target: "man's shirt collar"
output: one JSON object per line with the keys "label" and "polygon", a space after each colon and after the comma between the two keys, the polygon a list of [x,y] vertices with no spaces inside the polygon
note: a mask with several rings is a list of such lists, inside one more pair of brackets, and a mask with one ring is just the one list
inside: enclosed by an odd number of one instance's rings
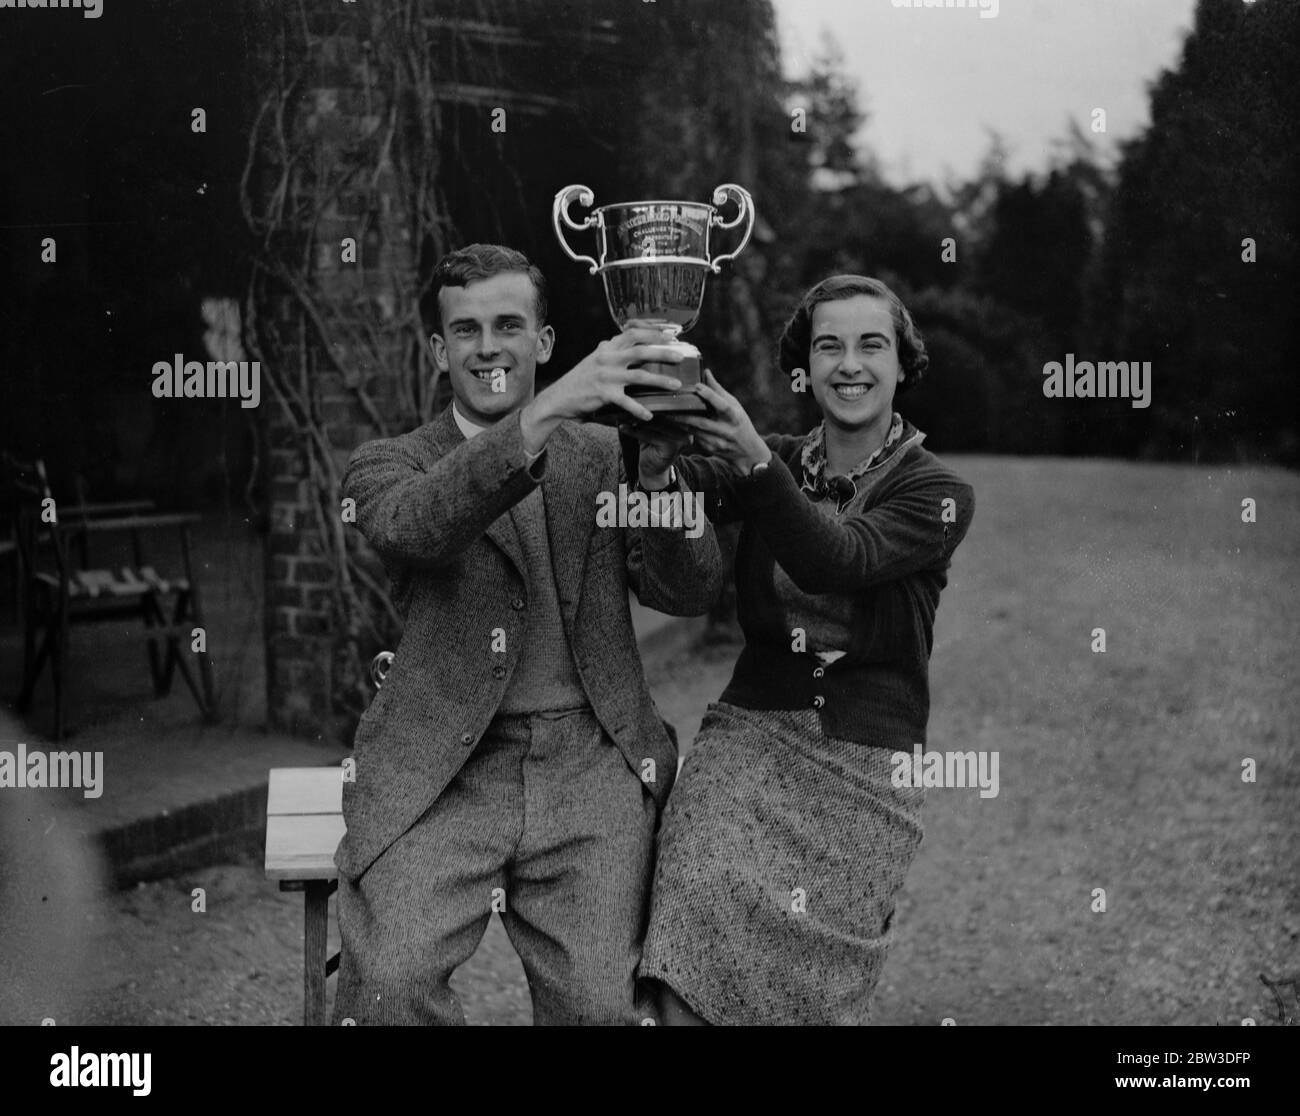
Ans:
{"label": "man's shirt collar", "polygon": [[489,427],[476,424],[463,416],[453,400],[452,405],[453,417],[457,425],[466,439],[471,439]]}

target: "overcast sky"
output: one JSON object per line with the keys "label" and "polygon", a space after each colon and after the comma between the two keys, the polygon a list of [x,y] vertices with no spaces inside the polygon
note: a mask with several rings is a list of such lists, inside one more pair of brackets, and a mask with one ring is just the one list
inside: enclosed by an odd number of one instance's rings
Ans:
{"label": "overcast sky", "polygon": [[843,52],[845,70],[855,78],[870,119],[859,136],[882,161],[887,177],[896,184],[917,180],[942,181],[946,167],[963,177],[973,172],[988,145],[986,127],[996,128],[1010,143],[1012,173],[1045,166],[1049,141],[1064,134],[1069,116],[1088,128],[1094,107],[1106,109],[1107,135],[1094,137],[1112,154],[1114,141],[1130,137],[1148,122],[1148,86],[1161,70],[1176,64],[1193,15],[1196,0],[996,0],[997,17],[983,18],[977,8],[895,8],[890,0],[774,0],[788,72],[796,76],[820,49],[823,29],[830,30]]}

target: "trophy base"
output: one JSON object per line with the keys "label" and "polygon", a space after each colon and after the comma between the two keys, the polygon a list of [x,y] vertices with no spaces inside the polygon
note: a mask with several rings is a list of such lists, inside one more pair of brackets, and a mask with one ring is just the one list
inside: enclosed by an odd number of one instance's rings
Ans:
{"label": "trophy base", "polygon": [[628,395],[653,413],[651,420],[638,420],[626,410],[616,405],[608,405],[591,415],[589,421],[618,425],[634,425],[654,423],[661,418],[666,422],[670,422],[674,414],[690,414],[709,416],[713,414],[712,408],[700,397],[688,392],[668,392],[652,391],[643,393],[629,390]]}
{"label": "trophy base", "polygon": [[[640,421],[651,423],[663,416],[666,422],[674,414],[691,414],[708,416],[714,413],[712,407],[690,389],[701,382],[699,349],[687,342],[673,341],[670,345],[683,351],[684,358],[680,363],[664,362],[643,362],[632,367],[675,378],[683,384],[682,390],[670,391],[655,388],[629,387],[625,393],[653,413],[655,418]],[[608,405],[591,416],[596,422],[638,425],[638,420],[618,405]]]}
{"label": "trophy base", "polygon": [[[670,347],[681,352],[684,357],[680,363],[649,361],[629,366],[631,367],[674,378],[680,381],[684,390],[688,391],[701,383],[701,353],[695,346],[687,342],[676,340],[668,343]],[[629,396],[639,394],[639,389],[633,388],[628,391]],[[647,394],[662,394],[656,389],[646,389]]]}

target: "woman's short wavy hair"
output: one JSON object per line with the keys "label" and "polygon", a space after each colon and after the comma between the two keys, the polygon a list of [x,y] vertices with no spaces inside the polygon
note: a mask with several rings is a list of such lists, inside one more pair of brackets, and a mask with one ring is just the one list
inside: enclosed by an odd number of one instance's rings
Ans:
{"label": "woman's short wavy hair", "polygon": [[779,342],[779,364],[785,374],[792,375],[797,368],[807,369],[810,359],[813,311],[822,303],[851,298],[863,295],[883,299],[889,306],[896,339],[901,376],[895,392],[901,392],[912,387],[922,379],[929,362],[924,341],[909,312],[897,295],[884,283],[876,278],[846,274],[833,276],[820,282],[807,291],[785,327]]}

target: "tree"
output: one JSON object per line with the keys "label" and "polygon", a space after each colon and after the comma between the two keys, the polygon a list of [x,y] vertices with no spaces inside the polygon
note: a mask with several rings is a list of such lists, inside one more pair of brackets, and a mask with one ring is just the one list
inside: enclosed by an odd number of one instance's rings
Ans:
{"label": "tree", "polygon": [[[1152,454],[1234,459],[1256,456],[1295,464],[1300,458],[1300,428],[1294,410],[1294,371],[1297,349],[1293,309],[1300,259],[1295,200],[1300,194],[1300,7],[1285,0],[1264,0],[1249,6],[1230,0],[1201,0],[1178,67],[1163,74],[1152,89],[1150,128],[1125,147],[1099,281],[1096,327],[1110,351],[1153,361],[1155,430],[1139,448]],[[1254,244],[1255,263],[1246,262],[1248,240]]]}
{"label": "tree", "polygon": [[858,146],[855,136],[868,117],[862,106],[857,82],[846,73],[843,53],[837,42],[828,32],[824,32],[819,53],[813,58],[811,71],[792,85],[791,107],[804,111],[806,131],[794,133],[807,137],[808,165],[814,183],[824,189],[851,185],[865,175],[878,177],[874,163]]}

